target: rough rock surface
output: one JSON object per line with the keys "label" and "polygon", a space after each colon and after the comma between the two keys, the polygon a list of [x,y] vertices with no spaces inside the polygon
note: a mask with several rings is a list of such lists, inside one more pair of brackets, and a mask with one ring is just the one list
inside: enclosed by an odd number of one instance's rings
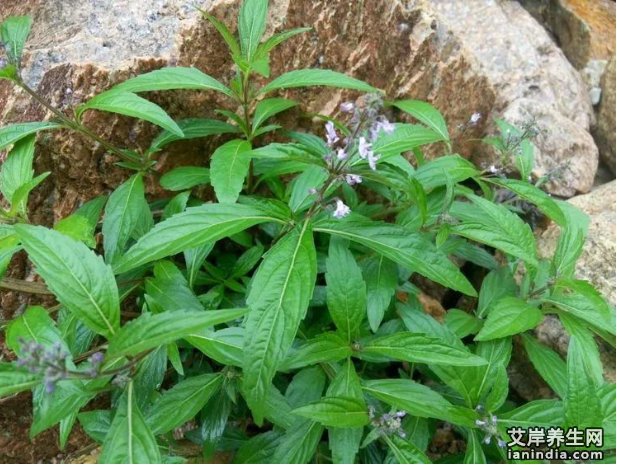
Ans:
{"label": "rough rock surface", "polygon": [[[274,0],[271,4],[271,31],[311,24],[314,30],[283,45],[273,54],[272,75],[299,67],[322,67],[344,71],[384,89],[390,98],[410,97],[431,100],[445,115],[453,135],[455,149],[466,156],[483,156],[470,141],[490,129],[490,119],[520,106],[523,98],[540,124],[558,122],[566,128],[543,127],[547,139],[539,144],[538,161],[544,171],[569,161],[571,174],[553,186],[554,193],[568,195],[589,190],[597,162],[597,152],[587,130],[592,117],[582,83],[543,29],[514,1],[393,1],[355,2],[344,0],[335,2]],[[36,1],[4,0],[0,5],[0,19],[11,14],[28,13],[34,16],[33,34],[25,53],[25,78],[52,102],[68,107],[130,76],[170,64],[197,67],[226,82],[234,73],[225,47],[209,24],[205,23],[186,0],[119,1],[115,2],[66,0]],[[35,221],[50,223],[71,211],[79,202],[116,186],[129,173],[114,166],[101,149],[79,136],[63,131],[41,137],[37,160],[37,171],[48,170],[53,173],[38,190],[33,204]],[[127,118],[88,111],[86,121],[92,129],[120,145],[144,147],[157,131],[152,126]],[[148,96],[165,107],[173,117],[214,116],[213,109],[226,101],[210,93],[185,92],[162,93]],[[5,82],[0,83],[0,119],[3,123],[45,118],[45,112]],[[213,146],[208,140],[177,144],[161,156],[160,171],[177,164],[201,164]],[[303,99],[309,111],[336,112],[337,103],[353,94],[334,90],[302,90],[289,93]],[[201,6],[233,26],[239,0],[204,1]],[[477,111],[485,115],[480,124],[461,134],[457,127]]]}
{"label": "rough rock surface", "polygon": [[616,106],[615,91],[616,74],[615,73],[615,57],[614,55],[607,67],[602,79],[602,87],[603,91],[601,97],[600,104],[597,111],[597,123],[593,129],[593,133],[600,152],[601,159],[612,171],[614,176],[616,169],[616,134],[615,111]]}
{"label": "rough rock surface", "polygon": [[573,65],[578,69],[583,69],[590,60],[609,60],[615,51],[615,2],[611,0],[521,0],[522,4],[555,35],[557,42]]}

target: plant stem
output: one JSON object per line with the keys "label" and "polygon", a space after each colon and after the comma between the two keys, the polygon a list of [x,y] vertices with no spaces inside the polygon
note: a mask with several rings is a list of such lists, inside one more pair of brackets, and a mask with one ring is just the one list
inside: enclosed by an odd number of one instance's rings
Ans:
{"label": "plant stem", "polygon": [[136,161],[131,157],[129,156],[120,149],[102,138],[82,124],[68,117],[56,108],[50,104],[35,91],[26,84],[20,78],[14,82],[27,93],[38,103],[51,112],[68,128],[88,137],[98,143],[108,151],[113,153],[125,161]]}

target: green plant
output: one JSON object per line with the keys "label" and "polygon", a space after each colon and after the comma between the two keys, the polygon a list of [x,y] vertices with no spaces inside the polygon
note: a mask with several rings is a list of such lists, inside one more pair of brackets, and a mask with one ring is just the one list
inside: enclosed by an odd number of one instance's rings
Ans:
{"label": "green plant", "polygon": [[[268,55],[278,44],[307,29],[290,30],[263,40],[268,0],[245,0],[239,14],[239,41],[219,20],[203,12],[228,45],[238,73],[228,86],[194,68],[165,68],[132,78],[78,106],[71,117],[52,107],[20,78],[20,57],[31,23],[27,17],[11,17],[0,28],[8,60],[0,73],[53,112],[52,121],[15,124],[0,128],[0,148],[10,150],[0,172],[0,187],[6,203],[0,214],[0,270],[4,273],[13,255],[23,248],[60,307],[31,306],[4,327],[6,344],[18,360],[0,362],[0,397],[32,389],[34,416],[32,436],[59,424],[61,445],[65,444],[76,420],[102,448],[101,463],[154,463],[182,460],[182,437],[197,445],[204,458],[218,451],[232,451],[236,462],[428,463],[428,446],[437,426],[447,422],[466,443],[464,452],[443,459],[473,463],[505,461],[506,428],[525,426],[578,427],[603,426],[607,433],[604,449],[614,450],[615,385],[604,382],[595,335],[614,345],[615,313],[589,283],[574,278],[574,267],[585,239],[587,218],[568,204],[553,199],[530,181],[534,148],[526,132],[499,121],[505,136],[486,140],[500,151],[504,168],[522,180],[478,169],[452,151],[445,119],[429,104],[413,100],[385,102],[378,89],[343,74],[320,69],[294,70],[257,87],[254,74],[269,78]],[[119,165],[136,172],[108,197],[93,198],[51,229],[28,223],[27,196],[49,173],[35,177],[32,168],[36,132],[68,128],[93,139],[119,158]],[[315,85],[339,87],[368,93],[356,104],[344,103],[340,122],[326,118],[326,137],[283,130],[268,119],[298,104],[290,99],[267,96],[277,90]],[[179,193],[168,200],[157,222],[145,194],[144,176],[153,169],[157,154],[174,141],[227,133],[236,137],[214,150],[208,167],[179,167],[161,176],[161,186]],[[176,89],[219,91],[237,104],[241,112],[218,111],[228,122],[205,119],[172,120],[161,108],[136,93]],[[145,152],[111,145],[82,124],[81,117],[88,110],[106,111],[144,119],[164,129]],[[556,396],[524,403],[509,394],[508,369],[514,342],[521,343],[531,363]],[[419,299],[420,289],[409,281],[415,273],[476,304],[468,310],[449,308],[442,323],[424,311]],[[562,228],[553,259],[539,259],[531,227],[521,218],[522,206],[537,210]],[[571,337],[567,360],[529,335],[547,313],[558,315]],[[384,105],[410,115],[417,123],[390,123],[382,113]],[[191,196],[192,187],[210,183],[217,200],[207,202]],[[446,155],[427,161],[421,150],[428,143],[445,148]],[[456,264],[464,262],[481,272],[473,284]],[[276,131],[286,141],[260,145],[261,135]],[[87,405],[98,396],[107,400],[108,410],[88,410]],[[102,214],[102,245],[94,239]]]}

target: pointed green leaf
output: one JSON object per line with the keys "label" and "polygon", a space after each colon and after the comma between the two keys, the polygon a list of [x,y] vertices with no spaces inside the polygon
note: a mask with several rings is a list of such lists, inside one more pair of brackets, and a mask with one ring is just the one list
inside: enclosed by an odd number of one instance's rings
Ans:
{"label": "pointed green leaf", "polygon": [[148,121],[163,128],[180,137],[184,137],[181,129],[161,107],[133,93],[113,89],[97,95],[77,108],[77,114],[80,115],[87,110],[98,110],[116,113]]}
{"label": "pointed green leaf", "polygon": [[267,93],[279,89],[316,86],[323,86],[350,89],[366,92],[379,92],[378,89],[364,82],[341,73],[329,70],[319,69],[302,69],[288,72],[280,76],[269,83],[261,89],[260,93]]}
{"label": "pointed green leaf", "polygon": [[146,313],[124,325],[110,342],[107,354],[108,359],[117,358],[123,356],[134,355],[177,340],[208,327],[239,318],[246,313],[246,309],[242,308],[233,309],[202,311],[179,310],[157,314]]}
{"label": "pointed green leaf", "polygon": [[49,121],[45,122],[32,122],[12,124],[0,128],[0,149],[3,149],[9,145],[13,144],[22,139],[41,130],[56,129],[62,127],[60,124]]}
{"label": "pointed green leaf", "polygon": [[27,16],[10,16],[3,21],[0,25],[0,40],[3,44],[10,62],[13,64],[19,65],[26,40],[30,32],[32,21],[31,17]]}
{"label": "pointed green leaf", "polygon": [[1,362],[0,365],[0,399],[13,394],[31,389],[41,382],[41,375],[29,373],[26,369],[19,368],[10,363]]}
{"label": "pointed green leaf", "polygon": [[99,463],[123,463],[130,464],[145,463],[162,463],[159,448],[154,435],[146,423],[137,405],[133,390],[133,385],[131,382],[119,402],[119,406],[105,439],[99,459]]}
{"label": "pointed green leaf", "polygon": [[441,364],[453,366],[469,366],[486,365],[486,360],[473,354],[469,351],[453,345],[449,345],[439,339],[420,334],[404,331],[371,339],[363,345],[360,354],[379,355],[394,359],[406,361],[439,365]]}
{"label": "pointed green leaf", "polygon": [[215,79],[195,68],[187,67],[166,67],[134,77],[113,87],[113,91],[136,92],[182,89],[205,90],[214,90],[231,97],[233,94],[230,89]]}
{"label": "pointed green leaf", "polygon": [[268,0],[244,0],[240,9],[238,24],[238,29],[243,56],[251,63],[266,28],[266,24],[268,8]]}
{"label": "pointed green leaf", "polygon": [[155,435],[164,434],[185,423],[195,417],[213,395],[221,388],[224,379],[222,375],[209,373],[185,379],[163,393],[153,404],[146,416],[146,422]]}
{"label": "pointed green leaf", "polygon": [[474,297],[476,293],[470,283],[446,255],[434,247],[431,242],[421,235],[407,230],[399,226],[380,222],[369,221],[357,215],[353,215],[343,220],[322,220],[315,227],[315,231],[324,232],[340,236],[361,244],[402,265],[438,283]]}
{"label": "pointed green leaf", "polygon": [[168,190],[173,191],[187,190],[199,185],[208,184],[210,181],[210,171],[208,168],[192,166],[182,166],[172,169],[163,175],[160,180],[161,187]]}
{"label": "pointed green leaf", "polygon": [[461,222],[450,227],[452,232],[472,240],[492,246],[523,260],[533,266],[537,266],[536,247],[534,236],[529,225],[523,222],[523,220],[503,206],[491,202],[483,198],[473,195],[468,195],[472,203],[454,202],[449,213]]}
{"label": "pointed green leaf", "polygon": [[365,403],[352,398],[344,397],[323,397],[322,399],[299,408],[295,409],[292,413],[320,423],[325,426],[346,428],[359,427],[368,424],[369,419]]}
{"label": "pointed green leaf", "polygon": [[427,102],[416,100],[404,100],[393,102],[393,105],[405,112],[409,114],[422,123],[427,126],[441,136],[442,140],[447,141],[449,140],[448,130],[447,125],[442,115],[437,109]]}
{"label": "pointed green leaf", "polygon": [[245,361],[244,370],[244,389],[247,401],[253,413],[256,422],[261,424],[264,414],[264,403],[273,377],[281,361],[291,346],[299,325],[305,314],[312,295],[316,277],[316,255],[311,228],[307,220],[303,225],[292,230],[270,250],[254,275],[247,299],[248,305],[250,309],[246,324]]}
{"label": "pointed green leaf", "polygon": [[38,274],[44,279],[48,287],[56,296],[59,302],[83,321],[91,329],[109,339],[118,330],[120,323],[119,298],[117,286],[111,268],[83,244],[60,233],[40,226],[18,225],[15,228],[31,260],[36,266]]}
{"label": "pointed green leaf", "polygon": [[32,180],[34,172],[32,167],[34,152],[34,148],[36,136],[30,135],[16,142],[4,161],[1,166],[0,171],[0,190],[8,202],[12,204],[13,195],[18,188]]}
{"label": "pointed green leaf", "polygon": [[128,251],[116,266],[116,273],[125,272],[152,261],[179,253],[185,250],[218,240],[235,234],[257,224],[267,222],[283,222],[280,218],[273,216],[257,207],[240,204],[227,205],[221,204],[206,204],[201,206],[189,208],[185,211],[157,224],[153,229],[143,236]]}
{"label": "pointed green leaf", "polygon": [[250,158],[251,145],[247,142],[239,139],[235,139],[224,144],[216,149],[213,154],[210,162],[211,178],[211,183],[214,188],[217,198],[220,203],[235,203],[243,187],[244,181],[249,169],[251,159]]}
{"label": "pointed green leaf", "polygon": [[273,116],[297,105],[298,103],[292,100],[281,98],[272,98],[261,100],[256,106],[253,118],[253,131],[255,131],[268,119]]}
{"label": "pointed green leaf", "polygon": [[485,341],[518,334],[536,327],[543,320],[543,314],[538,308],[528,304],[526,301],[516,297],[504,297],[497,302],[491,310],[482,328],[475,338],[476,341]]}
{"label": "pointed green leaf", "polygon": [[401,464],[418,463],[431,463],[430,459],[417,447],[409,441],[397,435],[393,435],[391,436],[385,435],[384,438],[397,461]]}
{"label": "pointed green leaf", "polygon": [[166,130],[162,131],[152,142],[148,150],[150,153],[155,152],[172,142],[182,140],[188,140],[215,135],[231,133],[238,133],[237,127],[222,121],[202,118],[189,118],[183,120],[177,121],[177,125],[181,130],[183,134],[181,137],[177,133]]}

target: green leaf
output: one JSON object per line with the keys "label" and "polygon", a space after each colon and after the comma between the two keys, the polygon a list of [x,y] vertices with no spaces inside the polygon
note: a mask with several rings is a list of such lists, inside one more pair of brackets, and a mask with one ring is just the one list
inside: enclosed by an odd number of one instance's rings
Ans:
{"label": "green leaf", "polygon": [[238,42],[232,33],[225,24],[207,12],[199,8],[197,8],[200,12],[217,30],[228,46],[233,57],[234,56],[240,56],[241,54],[240,46]]}
{"label": "green leaf", "polygon": [[261,100],[256,106],[253,118],[253,133],[268,119],[273,116],[297,105],[298,103],[292,100],[281,98],[272,98]]}
{"label": "green leaf", "polygon": [[377,331],[382,321],[386,311],[390,305],[398,284],[398,269],[395,263],[381,255],[378,255],[364,260],[361,264],[367,293],[366,308],[367,315],[370,327],[373,332]]}
{"label": "green leaf", "polygon": [[19,213],[23,215],[27,215],[27,203],[30,192],[35,188],[49,176],[50,172],[46,172],[23,184],[17,188],[13,195],[11,208],[10,211],[10,215],[14,215]]}
{"label": "green leaf", "polygon": [[389,435],[384,435],[383,437],[399,464],[420,463],[431,463],[430,459],[417,447],[409,441],[397,435],[387,436]]}
{"label": "green leaf", "polygon": [[350,342],[356,338],[365,314],[367,305],[367,298],[366,285],[362,277],[362,272],[352,254],[344,243],[336,238],[331,238],[328,255],[326,262],[327,304],[331,317],[341,334]]}
{"label": "green leaf", "polygon": [[267,56],[271,50],[275,48],[278,45],[297,35],[311,30],[313,28],[305,27],[296,28],[278,33],[271,36],[258,47],[257,55],[258,57]]}
{"label": "green leaf", "polygon": [[558,205],[548,194],[527,182],[513,179],[491,178],[486,178],[485,180],[497,185],[508,189],[516,194],[521,198],[530,202],[537,206],[539,210],[556,223],[561,226],[565,226],[567,222],[566,218]]}
{"label": "green leaf", "polygon": [[577,337],[571,337],[568,347],[567,362],[567,381],[564,402],[564,406],[566,426],[582,428],[598,426],[598,418],[601,418],[601,406],[598,394],[598,385],[593,378],[586,365],[584,350],[584,346],[580,344]]}
{"label": "green leaf", "polygon": [[18,70],[16,66],[12,64],[8,64],[1,68],[0,69],[0,79],[5,79],[13,81],[17,81],[19,78],[19,74]]}
{"label": "green leaf", "polygon": [[389,358],[406,361],[439,365],[441,364],[453,366],[469,366],[486,365],[486,360],[473,354],[466,349],[447,344],[439,339],[420,334],[409,332],[398,332],[392,334],[371,339],[363,345],[360,354],[381,355]]}
{"label": "green leaf", "polygon": [[179,310],[157,314],[146,313],[124,325],[110,342],[107,354],[108,359],[137,354],[188,336],[205,328],[239,318],[246,313],[246,309],[242,308],[233,309],[202,311]]}
{"label": "green leaf", "polygon": [[561,310],[585,321],[593,327],[602,331],[606,331],[615,336],[615,314],[601,294],[587,281],[571,279],[560,279],[555,285],[553,293],[542,300],[556,306]]}
{"label": "green leaf", "polygon": [[417,181],[428,191],[447,184],[449,179],[453,183],[459,183],[469,178],[477,176],[479,173],[475,166],[471,163],[458,155],[449,155],[440,157],[424,164],[417,169],[414,176]]}
{"label": "green leaf", "polygon": [[449,309],[446,314],[446,324],[459,338],[463,338],[471,334],[474,334],[478,332],[482,326],[482,322],[471,314],[455,308],[453,309]]}
{"label": "green leaf", "polygon": [[438,283],[471,296],[475,296],[476,292],[468,281],[454,264],[428,240],[420,234],[411,232],[399,226],[379,222],[369,221],[357,215],[353,215],[343,220],[322,220],[315,226],[315,231],[324,232],[340,236],[361,244],[374,250],[389,259]]}
{"label": "green leaf", "polygon": [[161,127],[180,137],[184,137],[181,129],[161,107],[133,93],[113,89],[97,95],[85,103],[79,106],[77,110],[78,117],[88,110],[98,110],[116,113],[145,120]]}
{"label": "green leaf", "polygon": [[556,352],[540,343],[533,337],[529,335],[523,334],[523,343],[529,359],[536,370],[553,390],[563,399],[566,393],[567,385],[567,379],[566,364],[560,356]]}
{"label": "green leaf", "polygon": [[236,139],[224,144],[217,148],[212,155],[210,163],[211,177],[211,182],[220,203],[229,203],[231,204],[236,202],[244,184],[244,180],[248,172],[251,160],[250,157],[251,145],[247,141]]}
{"label": "green leaf", "polygon": [[31,17],[27,16],[10,16],[3,21],[0,25],[0,39],[3,44],[10,63],[19,65],[26,40],[30,32],[32,21]]}
{"label": "green leaf", "polygon": [[449,213],[461,222],[451,226],[452,233],[465,237],[472,240],[492,246],[523,260],[533,266],[537,266],[536,247],[534,236],[529,225],[524,223],[519,217],[501,205],[495,204],[483,198],[473,195],[468,195],[472,203],[454,202]]}
{"label": "green leaf", "polygon": [[266,28],[266,24],[268,8],[268,0],[244,0],[240,9],[238,21],[238,28],[242,53],[247,60],[252,63],[253,59]]}
{"label": "green leaf", "polygon": [[185,337],[186,341],[198,349],[206,355],[221,364],[242,367],[243,363],[244,355],[243,349],[245,334],[244,328],[236,327],[231,327],[215,331],[208,329],[190,335]]}
{"label": "green leaf", "polygon": [[110,410],[94,410],[85,412],[79,413],[78,418],[80,424],[84,431],[94,440],[99,444],[103,443],[111,425],[112,418]]}
{"label": "green leaf", "polygon": [[295,424],[285,432],[272,456],[268,458],[268,462],[288,464],[295,464],[314,463],[313,459],[323,433],[323,428],[319,423],[308,421],[304,421]]}
{"label": "green leaf", "polygon": [[479,341],[485,341],[504,337],[517,334],[534,328],[543,320],[543,314],[538,308],[528,304],[524,300],[514,297],[502,297],[491,310],[481,330],[476,336],[474,340]]}
{"label": "green leaf", "polygon": [[213,395],[221,388],[224,379],[222,375],[209,373],[185,379],[163,393],[152,405],[145,421],[155,435],[164,434],[185,423],[195,417]]}
{"label": "green leaf", "polygon": [[589,217],[584,213],[570,203],[562,201],[556,201],[566,219],[566,226],[561,229],[556,249],[553,256],[552,267],[555,275],[570,278],[574,273],[577,260],[582,252],[589,225]]}
{"label": "green leaf", "polygon": [[449,137],[447,125],[442,115],[437,109],[427,102],[416,100],[403,100],[393,102],[393,106],[394,106],[414,117],[417,120],[428,127],[441,136],[442,140],[448,141]]}
{"label": "green leaf", "polygon": [[348,357],[352,355],[350,344],[335,333],[322,333],[313,339],[307,341],[301,346],[292,348],[287,355],[286,359],[281,363],[280,370],[287,370],[294,369],[317,363],[334,362]]}
{"label": "green leaf", "polygon": [[520,148],[520,152],[514,158],[514,162],[520,174],[521,180],[529,180],[533,168],[534,162],[534,152],[535,148],[532,142],[527,139],[521,140]]}
{"label": "green leaf", "polygon": [[146,299],[154,313],[169,311],[174,311],[178,309],[198,311],[204,310],[203,306],[190,288],[186,279],[180,270],[170,261],[164,260],[156,263],[154,267],[154,278],[147,278],[145,282]]}
{"label": "green leaf", "polygon": [[99,463],[125,463],[129,464],[140,463],[162,463],[159,448],[154,435],[146,423],[135,401],[132,382],[130,383],[126,391],[119,401],[119,405],[104,442],[99,459]]}
{"label": "green leaf", "polygon": [[503,425],[510,426],[533,427],[551,427],[564,424],[564,411],[563,404],[560,400],[550,399],[543,399],[529,402],[513,410],[499,414],[499,418],[498,422]]}
{"label": "green leaf", "polygon": [[313,203],[317,202],[317,193],[311,193],[313,189],[318,191],[321,188],[328,178],[329,173],[326,169],[320,166],[310,166],[304,168],[303,172],[293,180],[289,186],[291,189],[291,193],[289,201],[290,208],[295,212],[301,211],[310,207]]}
{"label": "green leaf", "polygon": [[108,338],[114,335],[120,326],[120,316],[118,291],[111,268],[105,264],[101,257],[97,256],[82,243],[54,231],[40,226],[16,225],[15,228],[30,259],[36,266],[38,274],[43,278],[60,303],[84,322],[90,329]]}
{"label": "green leaf", "polygon": [[442,140],[440,135],[422,125],[402,124],[396,124],[395,130],[391,133],[382,133],[380,137],[373,143],[372,149],[375,153],[380,155],[382,161],[426,144],[437,142]]}
{"label": "green leaf", "polygon": [[222,204],[206,204],[201,206],[189,208],[185,211],[157,224],[153,229],[143,236],[128,251],[116,266],[116,273],[122,273],[138,267],[148,262],[176,254],[188,249],[212,242],[235,234],[257,224],[267,222],[282,222],[282,220],[257,207],[239,204],[228,205]]}
{"label": "green leaf", "polygon": [[357,90],[364,92],[379,92],[378,89],[364,82],[341,73],[329,70],[317,69],[302,69],[288,72],[273,80],[260,90],[260,93],[267,93],[279,89],[315,86],[324,86]]}
{"label": "green leaf", "polygon": [[238,133],[237,127],[222,121],[202,118],[190,118],[182,120],[176,122],[183,134],[182,138],[176,133],[165,130],[160,133],[152,142],[147,152],[152,153],[162,149],[165,146],[175,141],[182,140],[188,140],[215,135],[231,133]]}
{"label": "green leaf", "polygon": [[22,354],[22,348],[20,340],[33,341],[49,348],[58,343],[63,349],[68,350],[54,321],[43,307],[37,306],[32,307],[28,307],[24,313],[10,322],[6,330],[6,345],[19,356]]}
{"label": "green leaf", "polygon": [[203,90],[214,90],[222,93],[230,97],[234,96],[232,91],[227,87],[215,79],[195,68],[187,67],[167,67],[152,71],[135,77],[121,83],[112,88],[112,91],[137,92],[182,89]]}
{"label": "green leaf", "polygon": [[13,144],[22,139],[41,130],[55,129],[63,127],[59,124],[49,121],[47,122],[32,122],[12,124],[0,128],[0,149],[3,149],[9,145]]}
{"label": "green leaf", "polygon": [[114,263],[124,251],[129,240],[138,224],[141,217],[141,210],[144,200],[144,188],[142,174],[135,174],[124,183],[117,188],[110,196],[105,208],[105,213],[103,221],[102,228],[105,256],[107,263]]}
{"label": "green leaf", "polygon": [[16,142],[4,161],[1,166],[0,173],[0,190],[8,202],[12,204],[13,195],[18,188],[32,180],[34,172],[32,167],[34,152],[34,148],[36,136],[31,135]]}
{"label": "green leaf", "polygon": [[480,434],[471,428],[468,432],[464,463],[469,464],[483,464],[487,463],[486,459],[478,434]]}
{"label": "green leaf", "polygon": [[352,398],[344,397],[323,397],[322,399],[299,408],[295,409],[292,413],[320,423],[326,426],[346,428],[359,427],[363,426],[369,423],[369,419],[366,406],[364,403]]}
{"label": "green leaf", "polygon": [[37,374],[32,374],[25,370],[17,367],[10,363],[0,362],[0,399],[13,394],[31,389],[41,382],[41,377]]}
{"label": "green leaf", "polygon": [[406,379],[383,379],[381,380],[369,380],[363,381],[363,390],[368,394],[398,409],[405,410],[408,414],[424,418],[435,418],[462,426],[475,426],[474,422],[477,415],[470,409],[460,411],[442,396],[425,385]]}
{"label": "green leaf", "polygon": [[484,278],[480,291],[477,309],[477,316],[482,319],[494,306],[501,298],[508,296],[514,296],[518,288],[511,271],[507,266],[490,271]]}
{"label": "green leaf", "polygon": [[171,191],[178,191],[190,189],[196,186],[209,183],[210,181],[210,171],[208,168],[191,166],[182,166],[172,169],[163,175],[160,180],[161,187]]}
{"label": "green leaf", "polygon": [[284,236],[268,253],[253,277],[247,299],[247,303],[250,309],[246,324],[245,359],[244,370],[244,389],[247,402],[251,408],[256,422],[261,425],[265,413],[263,403],[268,393],[271,381],[280,363],[292,344],[300,322],[304,317],[313,292],[316,276],[316,253],[311,229],[307,220],[301,227],[295,228]]}

